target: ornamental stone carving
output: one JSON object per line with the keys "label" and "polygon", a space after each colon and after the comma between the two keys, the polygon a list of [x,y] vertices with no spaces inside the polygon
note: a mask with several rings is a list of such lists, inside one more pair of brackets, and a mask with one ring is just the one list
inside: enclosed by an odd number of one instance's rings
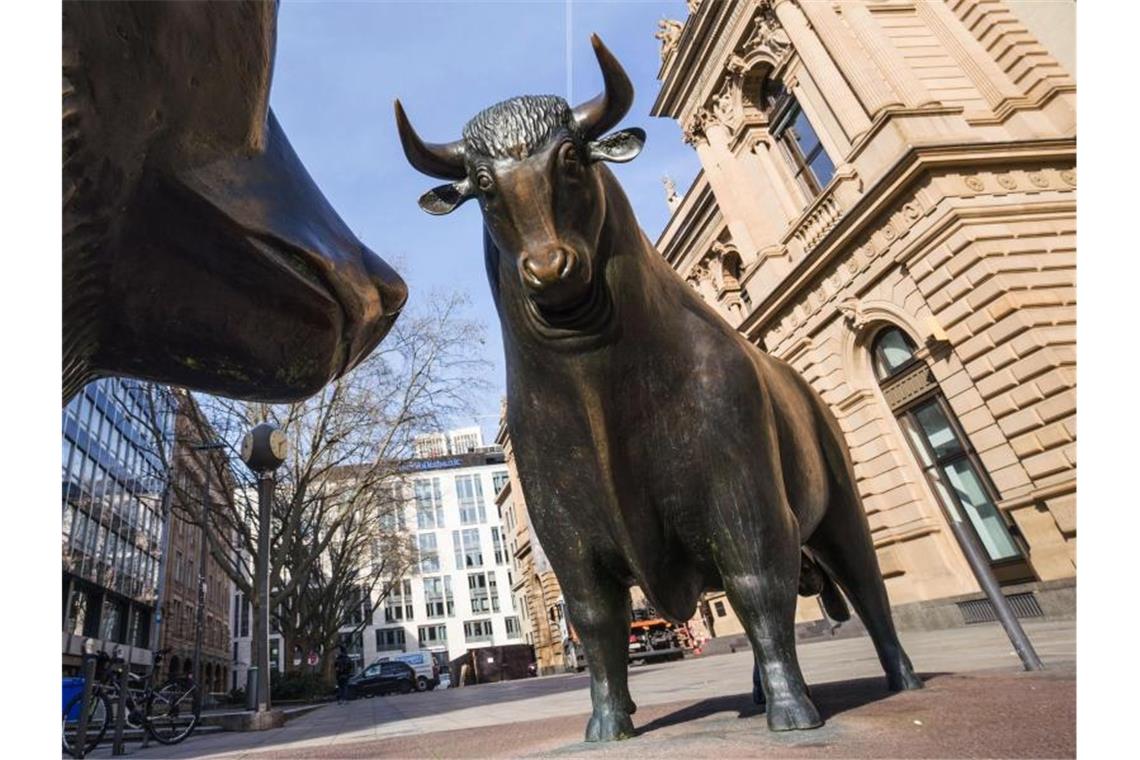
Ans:
{"label": "ornamental stone carving", "polygon": [[659,28],[654,37],[661,41],[660,56],[662,62],[666,61],[677,48],[683,28],[683,24],[676,20],[662,18],[658,23]]}
{"label": "ornamental stone carving", "polygon": [[[693,113],[683,125],[683,140],[694,147],[702,140],[708,141],[705,134],[711,124],[719,124],[725,127],[731,137],[735,135],[745,120],[744,87],[745,77],[757,66],[757,57],[768,59],[769,68],[784,59],[791,49],[791,43],[772,10],[770,3],[764,2],[760,6],[752,22],[751,30],[727,57],[722,84],[702,106]],[[665,28],[656,36],[665,43]]]}
{"label": "ornamental stone carving", "polygon": [[666,203],[671,212],[676,210],[682,200],[677,191],[676,185],[673,179],[669,175],[662,176],[662,182],[664,187]]}
{"label": "ornamental stone carving", "polygon": [[743,49],[746,59],[765,52],[771,59],[779,61],[791,46],[790,40],[780,24],[769,4],[762,5],[753,21],[752,29],[749,35],[743,43]]}
{"label": "ornamental stone carving", "polygon": [[715,120],[725,126],[731,134],[738,127],[743,115],[741,77],[737,75],[729,75],[718,92],[713,98],[711,112]]}
{"label": "ornamental stone carving", "polygon": [[701,142],[707,142],[706,129],[709,125],[715,121],[711,113],[705,108],[700,108],[689,117],[683,129],[683,141],[695,147]]}
{"label": "ornamental stone carving", "polygon": [[838,304],[839,310],[852,329],[857,331],[863,328],[867,322],[867,318],[863,311],[861,302],[855,298],[850,298]]}

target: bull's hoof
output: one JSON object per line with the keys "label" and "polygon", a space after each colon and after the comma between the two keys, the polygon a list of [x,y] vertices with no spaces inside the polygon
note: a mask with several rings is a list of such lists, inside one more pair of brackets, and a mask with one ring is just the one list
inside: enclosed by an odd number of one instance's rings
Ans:
{"label": "bull's hoof", "polygon": [[899,691],[920,689],[924,688],[924,682],[909,668],[898,674],[888,675],[888,687],[890,691],[895,692]]}
{"label": "bull's hoof", "polygon": [[636,713],[637,709],[637,705],[633,702],[631,698],[627,698],[625,704],[625,709],[627,714],[631,716]]}
{"label": "bull's hoof", "polygon": [[599,713],[595,711],[588,723],[585,740],[591,742],[612,741],[631,738],[635,735],[633,725],[628,712],[613,712]]}
{"label": "bull's hoof", "polygon": [[823,721],[813,703],[806,697],[800,701],[790,700],[774,701],[768,704],[766,712],[769,730],[776,731],[805,730],[816,728],[823,725]]}

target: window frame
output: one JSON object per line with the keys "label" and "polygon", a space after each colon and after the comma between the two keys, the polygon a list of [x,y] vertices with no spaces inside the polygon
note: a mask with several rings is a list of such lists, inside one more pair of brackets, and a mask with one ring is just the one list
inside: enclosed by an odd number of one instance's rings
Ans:
{"label": "window frame", "polygon": [[[817,126],[812,122],[794,94],[785,90],[772,104],[769,116],[769,133],[779,146],[791,165],[793,178],[804,190],[810,199],[817,198],[830,183],[835,173],[835,161],[827,151]],[[801,114],[814,135],[817,143],[805,155],[794,135],[790,133]],[[832,173],[825,183],[818,177],[812,165],[822,152],[832,166]]]}
{"label": "window frame", "polygon": [[[928,388],[894,406],[884,398],[907,449],[912,454],[934,500],[946,520],[955,520],[939,494],[944,492],[950,495],[954,508],[980,545],[990,566],[1003,584],[1037,579],[1028,559],[1028,549],[1018,528],[998,506],[1000,496],[970,439],[950,405],[939,383],[933,379]],[[956,490],[942,472],[945,464],[967,461],[986,497],[993,506],[1018,554],[1000,559],[991,558],[979,533]],[[872,366],[872,374],[883,393],[922,368],[931,371],[917,344],[906,331],[897,325],[887,323],[879,328],[872,337],[868,351]],[[937,404],[959,445],[960,450],[940,457],[935,451],[915,412],[932,401]],[[901,334],[911,351],[911,357],[880,378],[875,368],[875,354],[885,335],[892,331]],[[914,447],[919,444],[923,446],[926,457],[932,464],[924,465],[924,458]],[[908,425],[919,431],[917,443],[906,429]]]}

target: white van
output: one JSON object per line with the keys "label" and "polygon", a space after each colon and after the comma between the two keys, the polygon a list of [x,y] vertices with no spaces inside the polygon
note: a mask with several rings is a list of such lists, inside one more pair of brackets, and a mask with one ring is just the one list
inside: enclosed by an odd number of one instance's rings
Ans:
{"label": "white van", "polygon": [[417,691],[433,690],[440,683],[439,668],[431,652],[422,650],[413,652],[381,657],[378,662],[393,661],[398,661],[406,663],[412,667],[416,674],[416,687]]}

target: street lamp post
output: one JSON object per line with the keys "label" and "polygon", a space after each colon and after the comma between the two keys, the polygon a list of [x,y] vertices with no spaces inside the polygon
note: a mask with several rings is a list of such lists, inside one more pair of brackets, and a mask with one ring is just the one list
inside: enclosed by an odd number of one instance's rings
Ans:
{"label": "street lamp post", "polygon": [[1043,670],[1044,666],[1005,595],[1001,590],[999,583],[990,566],[988,555],[975,534],[966,525],[961,517],[955,512],[949,515],[949,524],[977,581],[988,599],[1026,671]]}
{"label": "street lamp post", "polygon": [[251,430],[242,442],[242,459],[257,477],[259,510],[258,543],[255,572],[255,586],[258,596],[258,612],[255,622],[254,642],[256,646],[257,687],[256,712],[268,711],[270,705],[269,652],[269,610],[270,602],[269,575],[271,512],[275,486],[275,471],[284,462],[288,452],[287,440],[282,432],[272,424],[262,423]]}

